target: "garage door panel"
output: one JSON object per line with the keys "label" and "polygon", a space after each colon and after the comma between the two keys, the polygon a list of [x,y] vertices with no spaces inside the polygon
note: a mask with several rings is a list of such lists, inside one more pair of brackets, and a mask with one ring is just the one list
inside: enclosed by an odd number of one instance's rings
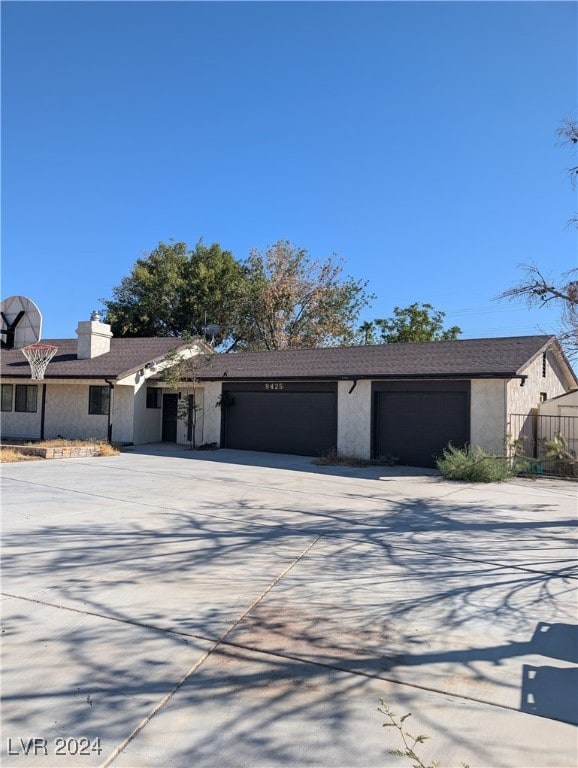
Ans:
{"label": "garage door panel", "polygon": [[335,446],[337,437],[336,392],[280,391],[238,391],[228,387],[228,392],[234,397],[234,404],[225,410],[223,444],[226,448],[291,453],[306,455],[317,455]]}
{"label": "garage door panel", "polygon": [[417,466],[435,466],[435,457],[440,456],[449,442],[457,446],[464,446],[469,440],[469,391],[429,391],[425,390],[419,391],[379,391],[375,393],[375,454],[379,456],[388,455],[395,456],[401,464],[407,464]]}

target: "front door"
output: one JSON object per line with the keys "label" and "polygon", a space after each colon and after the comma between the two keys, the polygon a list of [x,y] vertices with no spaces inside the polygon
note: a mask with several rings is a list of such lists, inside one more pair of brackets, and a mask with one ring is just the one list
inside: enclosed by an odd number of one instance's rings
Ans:
{"label": "front door", "polygon": [[163,401],[162,426],[162,442],[177,442],[177,422],[178,394],[163,394]]}

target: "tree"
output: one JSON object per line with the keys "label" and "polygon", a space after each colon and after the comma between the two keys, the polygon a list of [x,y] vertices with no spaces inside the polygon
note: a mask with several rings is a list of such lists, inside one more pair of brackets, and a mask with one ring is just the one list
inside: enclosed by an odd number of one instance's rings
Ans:
{"label": "tree", "polygon": [[[185,390],[186,397],[180,397],[177,404],[177,419],[186,421],[189,444],[191,449],[197,448],[198,417],[205,407],[199,404],[199,377],[202,371],[207,368],[211,361],[213,352],[200,353],[189,356],[183,355],[182,351],[178,349],[170,351],[165,359],[166,365],[162,372],[161,377],[166,386],[176,392],[182,388]],[[195,340],[187,335],[184,340],[191,343]]]}
{"label": "tree", "polygon": [[[545,274],[533,263],[519,265],[525,275],[525,280],[499,294],[497,299],[525,300],[529,307],[556,304],[560,307],[560,328],[559,337],[563,345],[570,354],[578,353],[578,269],[574,268],[564,273],[557,279]],[[578,143],[578,124],[573,118],[565,118],[557,130],[558,145],[572,145],[575,156]],[[578,175],[578,164],[567,169],[574,189]],[[568,220],[568,225],[578,226],[578,213]]]}
{"label": "tree", "polygon": [[[574,148],[578,145],[578,124],[573,118],[565,118],[557,130],[558,142],[560,146],[570,145]],[[572,188],[575,189],[578,176],[578,165],[574,165],[567,170]],[[568,223],[578,224],[578,215],[574,215]],[[574,149],[574,155],[577,154]]]}
{"label": "tree", "polygon": [[367,339],[371,339],[368,343],[377,343],[424,342],[442,340],[454,340],[461,334],[461,330],[457,325],[444,330],[443,323],[445,313],[434,308],[431,304],[416,302],[405,308],[395,307],[393,317],[386,319],[377,319],[370,323],[365,323],[358,331]]}
{"label": "tree", "polygon": [[367,293],[367,283],[348,277],[342,278],[343,264],[335,256],[324,259],[313,259],[305,249],[299,248],[287,241],[278,241],[261,253],[256,250],[251,251],[245,265],[247,271],[248,289],[239,319],[237,348],[256,350],[270,350],[301,347],[316,347],[351,343],[355,335],[355,326],[360,312],[374,296]]}
{"label": "tree", "polygon": [[561,275],[560,279],[556,280],[544,275],[535,264],[521,266],[525,273],[525,279],[517,285],[501,293],[498,298],[504,298],[512,300],[519,299],[525,300],[528,306],[545,306],[549,304],[558,304],[561,309],[559,338],[569,353],[573,354],[578,351],[578,269],[573,269]]}
{"label": "tree", "polygon": [[237,309],[241,297],[245,295],[245,271],[229,251],[223,251],[217,242],[206,248],[200,241],[192,252],[183,241],[166,243],[160,242],[154,250],[137,260],[128,276],[122,278],[120,285],[113,289],[113,299],[104,300],[107,321],[111,324],[113,334],[119,336],[178,336],[200,334],[207,322],[217,323],[221,327],[219,342],[229,338],[237,318]]}

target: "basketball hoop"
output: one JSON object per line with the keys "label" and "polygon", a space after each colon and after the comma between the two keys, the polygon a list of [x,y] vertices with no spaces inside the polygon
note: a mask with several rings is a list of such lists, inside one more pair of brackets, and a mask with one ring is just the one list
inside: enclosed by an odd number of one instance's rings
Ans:
{"label": "basketball hoop", "polygon": [[48,344],[31,344],[20,349],[30,364],[32,378],[36,380],[42,380],[47,366],[58,350],[58,347]]}

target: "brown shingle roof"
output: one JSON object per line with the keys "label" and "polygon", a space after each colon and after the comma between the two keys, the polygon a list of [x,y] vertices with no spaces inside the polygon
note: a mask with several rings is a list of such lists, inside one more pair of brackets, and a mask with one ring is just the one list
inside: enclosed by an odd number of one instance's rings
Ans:
{"label": "brown shingle roof", "polygon": [[[196,373],[201,380],[327,379],[426,377],[510,377],[519,375],[532,359],[549,347],[555,348],[562,359],[563,355],[555,336],[530,336],[365,346],[283,350],[267,352],[216,354]],[[140,369],[149,361],[161,359],[172,350],[186,345],[178,338],[112,338],[110,353],[86,360],[76,359],[77,343],[75,339],[42,340],[58,347],[58,352],[48,366],[45,378],[121,378]],[[2,376],[30,378],[30,368],[21,351],[2,349]],[[578,381],[568,364],[570,376],[577,385]]]}
{"label": "brown shingle roof", "polygon": [[[58,347],[58,352],[48,365],[45,375],[45,379],[56,378],[120,378],[138,370],[151,360],[159,360],[172,350],[184,346],[182,339],[170,338],[112,338],[110,352],[90,359],[78,360],[76,356],[77,346],[77,339],[42,339],[42,344],[52,344]],[[1,356],[1,374],[5,377],[30,377],[30,367],[21,350],[17,349],[10,350],[2,349]]]}
{"label": "brown shingle roof", "polygon": [[199,379],[234,380],[320,378],[335,379],[405,377],[509,377],[518,375],[529,362],[551,344],[559,345],[553,336],[530,336],[416,343],[400,343],[385,345],[285,350],[262,352],[215,355],[198,373]]}

